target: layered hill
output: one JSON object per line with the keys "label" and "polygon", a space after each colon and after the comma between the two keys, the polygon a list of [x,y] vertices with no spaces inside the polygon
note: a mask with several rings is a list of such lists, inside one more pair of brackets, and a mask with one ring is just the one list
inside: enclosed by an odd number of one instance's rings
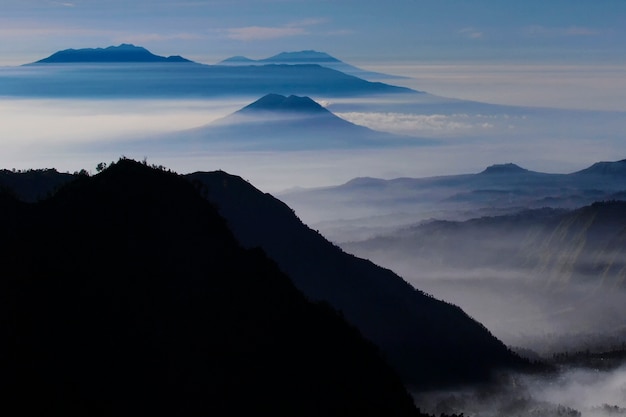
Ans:
{"label": "layered hill", "polygon": [[231,66],[198,64],[179,57],[160,57],[141,47],[130,45],[122,45],[115,47],[60,51],[34,64],[0,70],[0,96],[72,98],[179,97],[203,97],[238,96],[257,97],[270,93],[325,96],[330,97],[356,96],[375,94],[396,94],[417,93],[413,90],[377,82],[372,82],[325,67],[314,64],[296,65],[277,64],[257,66]]}
{"label": "layered hill", "polygon": [[257,150],[290,150],[383,147],[433,142],[425,140],[376,131],[363,126],[356,125],[335,115],[310,98],[292,95],[268,94],[239,110],[206,126],[174,134],[169,140],[165,139],[162,144],[166,145],[203,149],[211,148]]}
{"label": "layered hill", "polygon": [[344,62],[324,52],[320,52],[312,50],[304,50],[293,52],[282,52],[276,55],[266,58],[256,60],[248,58],[244,56],[237,56],[231,57],[219,62],[218,65],[257,65],[280,64],[298,65],[307,64],[315,64],[330,68],[351,75],[371,80],[396,79],[400,79],[404,77],[364,70]]}
{"label": "layered hill", "polygon": [[571,283],[591,283],[609,288],[626,288],[626,263],[623,256],[626,252],[626,201],[609,201],[596,203],[572,211],[548,208],[522,211],[515,214],[480,218],[463,221],[434,221],[402,229],[395,233],[359,242],[345,243],[343,247],[362,256],[375,260],[385,259],[388,265],[398,262],[411,263],[416,270],[438,267],[468,271],[472,269],[523,270],[528,275],[529,279],[544,286],[556,288]]}
{"label": "layered hill", "polygon": [[130,44],[122,44],[118,46],[110,46],[106,48],[97,48],[69,49],[56,52],[50,56],[35,62],[34,64],[52,64],[91,63],[187,63],[193,62],[180,56],[173,56],[165,57],[156,55],[144,48]]}
{"label": "layered hill", "polygon": [[[306,222],[313,225],[337,242],[363,239],[421,221],[433,219],[446,220],[466,220],[472,218],[514,213],[524,209],[545,207],[574,209],[603,200],[620,199],[626,189],[626,161],[599,162],[586,169],[568,174],[551,174],[532,171],[511,163],[493,165],[478,173],[422,178],[398,178],[389,180],[373,178],[357,178],[338,186],[281,193],[279,197],[296,210]],[[371,233],[360,233],[368,227],[372,227]]]}
{"label": "layered hill", "polygon": [[[392,272],[343,252],[316,232],[303,225],[290,208],[270,195],[262,193],[240,178],[221,172],[188,174],[186,178],[201,194],[216,206],[239,242],[246,247],[261,247],[289,276],[298,289],[310,300],[327,302],[337,310],[368,339],[376,344],[386,358],[407,383],[423,389],[439,387],[457,383],[486,380],[493,370],[510,367],[517,368],[526,366],[481,325],[470,318],[459,308],[425,295],[412,287]],[[116,233],[101,231],[103,235],[111,238]],[[107,176],[98,175],[91,180],[100,178],[108,183]],[[128,250],[136,250],[137,244],[131,243]],[[93,216],[101,215],[99,209],[93,212]],[[105,193],[100,197],[106,199],[109,194]],[[45,200],[41,205],[52,204]],[[13,194],[20,195],[19,188]],[[106,205],[102,210],[111,209]]]}
{"label": "layered hill", "polygon": [[371,345],[327,306],[310,304],[271,260],[260,249],[242,249],[212,204],[203,199],[193,185],[176,174],[155,170],[131,161],[122,160],[95,177],[80,176],[57,191],[52,197],[38,203],[23,203],[4,191],[0,193],[2,273],[0,281],[0,327],[3,337],[0,347],[0,406],[7,415],[116,415],[337,415],[417,416],[417,411],[401,383]]}
{"label": "layered hill", "polygon": [[560,351],[605,349],[622,344],[626,336],[623,318],[626,313],[626,201],[607,201],[596,203],[574,210],[544,208],[497,216],[489,216],[463,221],[431,221],[385,233],[377,237],[358,242],[348,242],[341,245],[346,251],[365,258],[398,272],[416,286],[461,306],[509,344],[529,348],[548,355]]}
{"label": "layered hill", "polygon": [[472,319],[456,306],[434,299],[417,290],[391,271],[377,266],[368,261],[349,255],[303,224],[288,206],[268,194],[264,194],[240,178],[221,172],[188,174],[189,181],[203,187],[206,198],[217,206],[238,239],[246,247],[261,247],[290,276],[294,283],[309,299],[326,301],[335,308],[367,338],[375,343],[407,383],[423,389],[487,379],[492,371],[502,368],[522,368],[526,365],[480,324]]}

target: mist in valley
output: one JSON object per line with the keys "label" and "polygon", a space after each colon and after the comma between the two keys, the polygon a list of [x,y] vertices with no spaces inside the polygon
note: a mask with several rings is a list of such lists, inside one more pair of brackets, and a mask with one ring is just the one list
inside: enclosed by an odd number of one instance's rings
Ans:
{"label": "mist in valley", "polygon": [[[596,102],[587,109],[526,108],[526,101],[486,104],[423,94],[351,98],[320,95],[311,96],[326,109],[354,124],[408,138],[402,146],[360,146],[357,136],[348,138],[349,146],[337,148],[324,145],[324,138],[309,137],[305,140],[323,145],[305,149],[289,149],[278,141],[274,149],[258,148],[258,138],[223,137],[220,143],[202,135],[203,129],[260,98],[254,95],[184,98],[125,99],[32,98],[0,98],[2,147],[0,167],[23,169],[53,167],[61,171],[95,170],[97,163],[117,160],[121,155],[183,172],[222,170],[241,176],[265,192],[274,193],[288,204],[304,222],[349,252],[393,270],[418,289],[460,307],[510,347],[533,360],[552,360],[554,353],[583,351],[602,352],[623,348],[626,337],[625,267],[619,249],[577,258],[578,265],[592,265],[588,268],[570,269],[565,258],[577,249],[557,256],[551,264],[545,257],[549,250],[532,239],[533,225],[521,230],[495,227],[488,239],[483,229],[472,230],[476,240],[463,240],[454,234],[424,235],[418,246],[412,238],[434,219],[461,222],[487,216],[512,215],[530,207],[539,208],[548,202],[560,211],[546,214],[545,224],[550,218],[624,190],[610,184],[584,183],[580,188],[553,188],[542,193],[528,184],[520,195],[503,188],[489,195],[482,183],[470,190],[462,183],[436,189],[424,183],[405,188],[402,179],[387,193],[378,193],[378,179],[411,178],[477,174],[492,164],[513,162],[526,169],[553,174],[565,174],[581,170],[598,161],[621,159],[624,153],[622,132],[626,126],[623,107],[613,111]],[[474,387],[444,392],[416,394],[416,402],[425,412],[489,416],[626,416],[626,368],[575,368],[568,363],[559,365],[547,375],[502,375],[498,387]],[[474,77],[458,80],[455,87],[472,89]],[[549,90],[539,104],[552,105],[555,91]],[[493,88],[490,103],[498,102],[501,84]],[[513,80],[517,73],[508,72],[499,80]],[[568,82],[579,82],[579,73],[573,73]],[[420,80],[403,81],[416,89]],[[347,189],[333,192],[337,184],[345,184]],[[189,131],[198,134],[190,146]],[[520,258],[520,242],[527,242]],[[602,272],[596,265],[611,265]]]}
{"label": "mist in valley", "polygon": [[443,413],[449,415],[462,413],[467,416],[496,417],[510,416],[575,417],[616,417],[626,415],[626,367],[622,366],[601,370],[585,367],[562,366],[550,372],[536,375],[505,373],[498,375],[494,384],[423,393],[414,393],[416,402],[424,412],[436,415]]}

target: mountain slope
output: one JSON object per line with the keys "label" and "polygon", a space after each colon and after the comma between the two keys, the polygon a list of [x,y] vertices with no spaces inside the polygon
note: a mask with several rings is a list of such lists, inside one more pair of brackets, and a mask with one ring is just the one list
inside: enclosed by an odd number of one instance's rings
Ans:
{"label": "mountain slope", "polygon": [[201,127],[168,135],[158,142],[151,139],[149,143],[169,147],[178,147],[183,146],[187,149],[204,150],[208,149],[281,150],[337,149],[396,146],[434,143],[429,140],[403,136],[377,131],[351,123],[335,115],[308,97],[303,97],[292,95],[268,94],[239,110],[223,118]]}
{"label": "mountain slope", "polygon": [[138,47],[131,44],[122,44],[118,46],[110,46],[106,48],[69,49],[56,52],[50,56],[35,62],[35,64],[82,63],[178,63],[184,62],[187,63],[193,62],[180,56],[172,56],[166,57],[155,55],[143,47]]}
{"label": "mountain slope", "polygon": [[21,203],[6,193],[0,193],[2,273],[0,281],[0,328],[4,336],[0,345],[0,406],[12,415],[168,415],[343,415],[417,415],[411,399],[373,347],[329,308],[308,303],[261,250],[242,250],[213,206],[201,197],[189,182],[176,175],[155,170],[124,159],[95,177],[81,176],[58,191],[53,197],[36,204]]}
{"label": "mountain slope", "polygon": [[504,367],[523,367],[524,363],[509,351],[482,326],[470,318],[459,308],[427,296],[416,290],[392,272],[345,253],[327,241],[319,234],[303,225],[288,206],[268,194],[264,194],[240,178],[221,172],[188,174],[187,179],[204,188],[205,196],[217,206],[238,239],[246,247],[262,247],[292,279],[296,286],[310,299],[327,301],[337,309],[369,339],[379,346],[388,360],[403,377],[406,382],[421,388],[432,388],[450,384],[487,379],[492,370]]}
{"label": "mountain slope", "polygon": [[242,56],[236,56],[228,58],[218,63],[218,65],[255,65],[278,64],[300,65],[305,64],[315,64],[330,68],[351,75],[370,80],[397,79],[401,79],[406,77],[398,76],[369,71],[362,69],[346,63],[326,53],[312,50],[306,50],[295,52],[283,52],[267,58],[255,60]]}

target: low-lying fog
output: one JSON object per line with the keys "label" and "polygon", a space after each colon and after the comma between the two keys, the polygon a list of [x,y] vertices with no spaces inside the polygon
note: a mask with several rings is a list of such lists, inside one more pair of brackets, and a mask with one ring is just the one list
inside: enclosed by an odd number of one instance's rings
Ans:
{"label": "low-lying fog", "polygon": [[[0,98],[0,168],[16,169],[55,167],[60,171],[95,170],[96,163],[117,160],[121,155],[163,165],[181,173],[221,169],[243,177],[265,192],[276,192],[294,187],[310,187],[341,184],[355,177],[421,177],[479,172],[495,163],[513,162],[525,168],[541,172],[566,173],[582,169],[598,161],[626,159],[625,79],[623,67],[530,69],[518,66],[488,70],[480,66],[444,66],[369,68],[414,77],[409,86],[442,95],[512,105],[534,105],[585,110],[571,111],[490,106],[426,97],[413,103],[386,99],[341,100],[313,97],[332,111],[349,120],[372,128],[439,140],[437,145],[386,149],[357,149],[301,151],[220,151],[177,148],[161,151],[128,145],[136,139],[199,127],[235,111],[260,97],[196,100],[52,100]],[[587,285],[573,286],[561,292],[518,283],[519,273],[509,270],[468,271],[416,270],[411,264],[387,263],[418,288],[462,307],[506,342],[548,354],[562,350],[577,350],[589,342],[612,347],[624,339],[610,337],[626,333],[620,322],[626,315],[623,293]],[[507,376],[498,391],[478,389],[418,397],[418,404],[428,413],[453,412],[485,416],[613,416],[626,415],[626,368],[609,371],[569,369],[551,377]],[[601,323],[604,316],[607,326],[595,329],[607,336],[605,341],[596,333],[580,334],[578,324]],[[297,213],[306,223],[314,223],[316,213]]]}
{"label": "low-lying fog", "polygon": [[476,172],[493,163],[512,161],[527,168],[548,172],[568,172],[583,168],[596,160],[611,160],[624,153],[621,134],[626,128],[626,118],[617,113],[558,113],[552,121],[551,115],[523,110],[490,108],[490,114],[477,113],[470,104],[452,114],[434,113],[423,103],[416,107],[402,102],[392,105],[404,108],[406,113],[380,112],[379,106],[368,100],[356,103],[326,100],[322,97],[315,98],[330,108],[339,106],[339,114],[356,123],[363,123],[369,127],[434,139],[436,144],[432,145],[389,149],[361,149],[263,152],[214,150],[208,143],[205,150],[171,147],[166,151],[156,151],[148,147],[128,146],[128,141],[198,127],[212,122],[237,110],[258,98],[235,98],[231,100],[53,100],[0,98],[0,137],[1,143],[0,164],[2,168],[32,168],[55,167],[61,171],[92,170],[98,162],[115,160],[123,155],[164,165],[180,172],[221,169],[243,176],[264,191],[275,192],[297,186],[309,187],[336,184],[361,176],[388,178],[404,176],[418,177],[459,173]]}
{"label": "low-lying fog", "polygon": [[467,416],[494,417],[508,417],[512,416],[529,417],[617,417],[626,415],[626,367],[622,366],[614,369],[577,368],[573,367],[563,368],[550,374],[540,375],[501,375],[498,384],[493,386],[475,387],[446,391],[415,394],[416,403],[423,411],[436,415],[443,413],[450,415],[462,413]]}

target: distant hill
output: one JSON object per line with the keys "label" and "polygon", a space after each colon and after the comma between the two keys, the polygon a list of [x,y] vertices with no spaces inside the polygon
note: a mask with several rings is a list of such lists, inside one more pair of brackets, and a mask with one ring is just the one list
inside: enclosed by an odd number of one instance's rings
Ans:
{"label": "distant hill", "polygon": [[595,349],[613,345],[618,346],[626,340],[623,318],[626,310],[626,201],[607,201],[592,204],[575,210],[553,209],[547,208],[521,211],[514,214],[481,217],[465,221],[432,221],[400,228],[363,241],[342,243],[341,247],[357,256],[366,258],[400,273],[413,284],[459,305],[509,344],[526,347],[547,354],[564,350]]}
{"label": "distant hill", "polygon": [[0,408],[8,415],[88,415],[109,416],[132,415],[184,415],[419,416],[402,384],[372,346],[327,306],[309,303],[261,249],[242,249],[214,207],[201,197],[194,185],[175,174],[156,170],[135,162],[123,160],[94,177],[79,176],[42,203],[25,204],[0,191],[2,274],[0,282],[0,330],[4,336],[0,349]]}
{"label": "distant hill", "polygon": [[615,176],[619,177],[626,178],[626,159],[614,162],[598,162],[587,168],[580,171],[574,173],[573,175],[580,177],[592,176],[615,177]]}
{"label": "distant hill", "polygon": [[266,112],[271,113],[283,113],[288,114],[293,113],[316,114],[329,114],[331,113],[309,97],[302,97],[291,95],[287,97],[279,94],[269,94],[237,111],[236,114],[242,115],[260,113]]}
{"label": "distant hill", "polygon": [[261,247],[292,279],[295,285],[311,300],[324,300],[335,308],[367,338],[376,344],[406,382],[421,389],[434,388],[458,383],[485,380],[493,370],[507,367],[522,368],[526,365],[481,325],[469,317],[458,307],[432,298],[415,289],[392,272],[346,253],[303,224],[288,206],[268,194],[264,194],[239,177],[219,171],[186,175],[191,182],[203,188],[206,198],[217,206],[238,239],[246,247]]}
{"label": "distant hill", "polygon": [[622,161],[597,163],[587,169],[569,174],[553,174],[531,171],[512,163],[493,165],[478,173],[421,178],[398,178],[389,180],[372,178],[357,178],[338,186],[281,193],[279,197],[292,207],[309,223],[337,242],[355,240],[369,237],[360,232],[365,227],[378,226],[372,229],[373,234],[385,233],[403,226],[431,219],[448,220],[466,220],[471,218],[515,213],[521,210],[546,207],[573,209],[604,200],[618,199],[626,189],[626,163]]}
{"label": "distant hill", "polygon": [[404,145],[432,144],[431,140],[408,137],[377,131],[354,124],[335,115],[310,98],[292,95],[269,94],[227,116],[202,127],[167,135],[159,141],[150,140],[150,144],[165,147],[183,147],[190,149],[298,150],[313,149],[338,149],[397,146]]}
{"label": "distant hill", "polygon": [[529,173],[530,171],[512,163],[508,163],[504,164],[496,164],[488,167],[481,173],[487,175],[500,174],[504,175],[511,174],[522,174]]}
{"label": "distant hill", "polygon": [[78,63],[190,63],[191,61],[180,56],[173,56],[165,57],[152,54],[151,52],[144,48],[130,44],[122,44],[118,46],[110,46],[106,48],[98,48],[70,49],[59,51],[46,58],[35,62],[35,64]]}
{"label": "distant hill", "polygon": [[611,201],[595,203],[572,211],[548,208],[523,211],[510,215],[482,217],[461,222],[447,221],[433,221],[401,229],[396,232],[364,241],[344,244],[345,249],[374,260],[385,258],[388,264],[394,260],[411,263],[418,270],[436,267],[455,268],[466,271],[472,269],[522,270],[545,286],[559,287],[574,282],[593,282],[609,288],[618,287],[626,288],[626,262],[623,256],[626,251],[626,201]]}
{"label": "distant hill", "polygon": [[305,50],[296,52],[283,52],[267,58],[255,60],[242,56],[237,56],[231,57],[219,62],[217,65],[256,65],[279,64],[301,65],[304,64],[315,64],[323,66],[351,75],[370,80],[399,79],[408,78],[404,77],[364,70],[346,63],[324,52],[320,52],[312,50]]}
{"label": "distant hill", "polygon": [[372,82],[335,70],[314,64],[302,65],[288,65],[276,64],[256,66],[241,66],[205,65],[192,62],[179,57],[159,57],[143,48],[130,45],[122,45],[117,47],[61,51],[35,63],[0,72],[0,95],[22,97],[103,98],[206,97],[240,96],[257,97],[272,93],[330,97],[338,97],[386,94],[418,94],[414,90],[378,82]]}

